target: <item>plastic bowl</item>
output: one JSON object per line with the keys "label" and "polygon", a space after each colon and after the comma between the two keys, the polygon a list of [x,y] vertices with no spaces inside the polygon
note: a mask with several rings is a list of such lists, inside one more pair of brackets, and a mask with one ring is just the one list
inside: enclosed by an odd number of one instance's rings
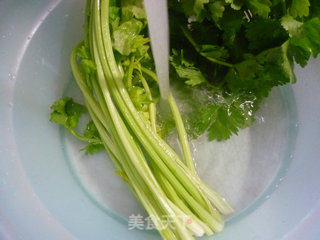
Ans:
{"label": "plastic bowl", "polygon": [[[112,165],[104,153],[89,157],[79,150],[83,144],[71,137],[62,129],[48,121],[50,104],[62,95],[69,95],[81,101],[81,96],[72,78],[69,63],[69,54],[74,45],[81,40],[84,2],[77,0],[60,1],[38,0],[21,1],[3,0],[0,3],[0,137],[0,239],[48,240],[53,239],[111,239],[161,239],[155,231],[128,229],[128,218],[132,215],[145,214],[123,182],[114,173]],[[225,229],[222,233],[207,239],[226,240],[260,240],[293,239],[315,240],[320,238],[320,139],[320,103],[319,60],[313,59],[305,69],[296,68],[298,83],[292,86],[277,87],[263,103],[254,125],[223,143],[207,142],[205,137],[193,142],[199,175],[210,185],[227,198],[236,210],[235,214],[229,217]],[[169,141],[175,146],[174,134]]]}

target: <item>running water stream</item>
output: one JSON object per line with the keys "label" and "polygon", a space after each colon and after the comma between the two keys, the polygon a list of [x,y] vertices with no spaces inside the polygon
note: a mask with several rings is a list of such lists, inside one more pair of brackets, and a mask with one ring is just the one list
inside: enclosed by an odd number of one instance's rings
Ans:
{"label": "running water stream", "polygon": [[144,0],[147,17],[149,32],[150,39],[153,56],[155,63],[157,76],[158,78],[161,97],[164,99],[168,98],[170,92],[169,79],[169,38],[168,15],[167,0]]}

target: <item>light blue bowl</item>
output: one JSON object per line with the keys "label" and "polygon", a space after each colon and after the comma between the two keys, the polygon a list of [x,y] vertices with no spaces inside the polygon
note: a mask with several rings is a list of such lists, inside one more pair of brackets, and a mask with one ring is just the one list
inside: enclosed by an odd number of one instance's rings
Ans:
{"label": "light blue bowl", "polygon": [[[83,144],[72,138],[62,129],[48,121],[50,104],[62,95],[70,95],[81,102],[81,96],[72,78],[69,63],[69,54],[74,45],[81,40],[84,1],[74,0],[30,0],[26,1],[2,0],[0,4],[0,184],[0,239],[46,240],[69,239],[94,240],[161,239],[155,231],[128,230],[127,218],[131,215],[145,214],[125,185],[114,173],[112,165],[103,152],[91,158],[78,151]],[[254,126],[241,132],[224,143],[208,143],[204,138],[192,142],[196,148],[195,154],[199,173],[204,180],[228,199],[237,211],[234,215],[229,217],[224,232],[208,239],[225,240],[271,240],[280,239],[315,240],[320,239],[320,108],[320,65],[319,60],[312,60],[305,69],[296,68],[298,83],[293,86],[287,86],[275,89],[257,114],[257,120]],[[175,145],[174,136],[171,136],[171,145]]]}

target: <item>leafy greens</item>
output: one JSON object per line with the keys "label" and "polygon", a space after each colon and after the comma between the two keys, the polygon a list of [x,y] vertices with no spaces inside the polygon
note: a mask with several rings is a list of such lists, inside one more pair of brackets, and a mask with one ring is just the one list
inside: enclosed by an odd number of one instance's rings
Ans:
{"label": "leafy greens", "polygon": [[[267,96],[273,87],[295,82],[296,80],[293,70],[294,61],[304,68],[311,56],[316,58],[320,52],[320,6],[319,1],[299,0],[286,1],[254,0],[196,1],[190,0],[183,0],[179,1],[170,1],[170,11],[171,21],[175,24],[171,24],[171,39],[172,51],[171,62],[174,79],[183,81],[189,86],[200,88],[202,84],[207,89],[214,89],[211,95],[215,94],[216,88],[218,88],[225,101],[221,102],[214,101],[209,104],[209,98],[198,103],[202,108],[195,108],[193,112],[186,117],[187,128],[190,136],[196,137],[208,131],[209,140],[225,140],[242,128],[249,126],[254,120],[254,113],[262,99]],[[245,108],[231,107],[229,102],[242,102],[250,102],[250,106]],[[181,52],[180,58],[177,62],[177,54]],[[184,64],[192,61],[192,65]]]}

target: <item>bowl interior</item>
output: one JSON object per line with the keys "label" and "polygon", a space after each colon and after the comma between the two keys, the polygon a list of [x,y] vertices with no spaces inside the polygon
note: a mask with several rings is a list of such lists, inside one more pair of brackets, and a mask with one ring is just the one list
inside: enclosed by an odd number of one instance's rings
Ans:
{"label": "bowl interior", "polygon": [[[125,184],[117,175],[105,152],[101,152],[93,156],[87,156],[80,150],[84,145],[63,129],[49,122],[50,105],[63,95],[72,97],[82,103],[82,97],[72,77],[69,62],[69,55],[73,47],[82,39],[83,1],[69,0],[71,1],[58,1],[39,10],[43,14],[35,20],[35,26],[25,40],[25,45],[19,66],[14,74],[14,84],[13,100],[8,105],[12,112],[13,122],[13,134],[18,156],[26,177],[34,192],[54,218],[75,237],[82,239],[119,239],[159,239],[155,231],[128,230],[128,217],[134,215],[147,216]],[[255,124],[251,127],[240,131],[238,135],[225,142],[208,142],[206,135],[191,142],[198,172],[205,182],[225,197],[237,211],[228,219],[225,231],[214,239],[232,239],[236,236],[244,237],[238,239],[273,239],[264,236],[279,236],[294,225],[297,218],[308,210],[304,209],[300,214],[292,216],[288,213],[282,215],[289,221],[270,230],[261,231],[257,228],[250,232],[252,224],[257,221],[261,226],[269,219],[263,219],[263,212],[267,211],[271,219],[287,211],[281,208],[286,195],[278,194],[291,194],[294,182],[299,180],[288,173],[298,167],[295,163],[296,146],[301,119],[296,100],[297,92],[289,86],[275,88],[268,98],[264,100],[256,116]],[[171,145],[179,151],[175,133],[167,138]],[[318,70],[313,66],[314,73],[307,79],[312,82]],[[312,162],[314,155],[307,160]],[[319,132],[319,125],[315,130]]]}

